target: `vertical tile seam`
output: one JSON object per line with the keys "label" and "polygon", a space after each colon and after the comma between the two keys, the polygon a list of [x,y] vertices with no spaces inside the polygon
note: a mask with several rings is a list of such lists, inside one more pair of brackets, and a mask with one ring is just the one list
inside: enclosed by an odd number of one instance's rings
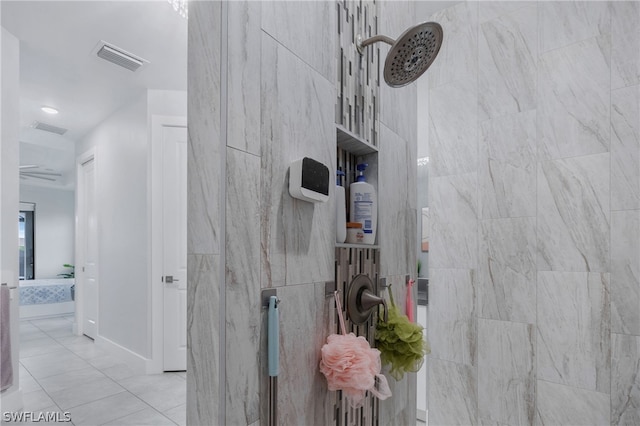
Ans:
{"label": "vertical tile seam", "polygon": [[220,155],[220,179],[218,184],[220,188],[219,202],[220,210],[220,260],[218,273],[219,291],[219,310],[218,314],[219,342],[219,378],[218,387],[219,398],[218,425],[226,424],[226,287],[226,195],[227,190],[226,183],[227,169],[226,165],[227,155],[228,121],[228,4],[224,0],[221,4],[220,59],[220,139],[219,144],[221,148]]}
{"label": "vertical tile seam", "polygon": [[477,271],[479,267],[480,257],[480,236],[481,232],[480,219],[482,216],[480,209],[480,176],[479,172],[480,150],[480,129],[479,124],[480,120],[479,116],[480,108],[480,69],[479,40],[481,36],[479,11],[480,7],[480,3],[475,3],[475,9],[476,19],[475,23],[476,27],[476,40],[475,44],[476,68],[476,111],[475,124],[476,161],[475,174],[476,194],[475,205],[476,227],[476,250],[474,270],[471,279],[472,288],[475,285],[473,306],[475,319],[474,324],[475,353],[473,355],[475,361],[472,365],[475,370],[475,389],[476,393],[475,398],[475,423],[480,424],[479,379],[479,345],[483,343],[479,341],[479,326],[480,306],[479,306],[481,286],[479,281],[480,277]]}
{"label": "vertical tile seam", "polygon": [[[612,318],[611,311],[612,269],[612,255],[613,249],[612,226],[612,212],[613,208],[611,195],[613,186],[612,165],[612,106],[613,78],[612,74],[613,64],[612,59],[614,46],[613,27],[614,23],[613,14],[614,16],[613,3],[608,3],[610,27],[609,28],[609,102],[609,138],[608,142],[609,162],[609,218],[608,222],[609,240],[608,263],[608,287],[609,335],[608,337],[609,343],[609,410],[608,417],[610,424],[613,419],[613,388],[612,384],[613,380],[613,347]],[[596,384],[597,382],[597,374],[596,376]]]}
{"label": "vertical tile seam", "polygon": [[539,296],[538,273],[539,267],[538,263],[539,243],[538,241],[539,225],[538,199],[539,195],[538,170],[539,152],[539,138],[540,134],[539,127],[539,101],[540,85],[539,76],[541,49],[541,43],[540,38],[542,21],[541,12],[540,1],[536,1],[536,41],[535,80],[536,84],[535,109],[536,113],[535,122],[535,155],[534,159],[535,171],[535,263],[534,275],[535,295],[535,305],[534,324],[532,340],[534,343],[533,357],[534,379],[533,423],[537,424],[538,408],[538,362],[539,358],[538,353],[538,304]]}

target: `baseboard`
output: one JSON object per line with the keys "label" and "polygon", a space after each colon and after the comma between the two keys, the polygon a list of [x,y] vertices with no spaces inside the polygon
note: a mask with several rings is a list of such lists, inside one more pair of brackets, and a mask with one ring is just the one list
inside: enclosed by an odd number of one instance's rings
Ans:
{"label": "baseboard", "polygon": [[57,317],[57,316],[73,314],[75,310],[75,302],[68,302],[45,304],[23,305],[20,306],[20,320],[42,319],[52,317]]}
{"label": "baseboard", "polygon": [[7,391],[0,393],[0,412],[4,413],[7,412],[18,412],[22,410],[23,406],[23,400],[22,393],[21,389],[17,389],[7,394],[6,395]]}
{"label": "baseboard", "polygon": [[150,360],[102,336],[97,336],[95,340],[95,344],[102,349],[104,349],[114,356],[120,359],[137,373],[140,374],[148,374],[148,365]]}

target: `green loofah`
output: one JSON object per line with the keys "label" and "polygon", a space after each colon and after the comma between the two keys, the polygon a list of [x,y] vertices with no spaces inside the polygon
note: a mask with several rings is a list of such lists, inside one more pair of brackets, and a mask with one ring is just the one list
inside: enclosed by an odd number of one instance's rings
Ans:
{"label": "green loofah", "polygon": [[382,364],[391,366],[390,374],[398,381],[402,379],[405,372],[416,372],[421,368],[424,359],[424,355],[430,353],[430,348],[423,334],[423,326],[409,321],[407,316],[401,313],[395,304],[390,289],[389,290],[391,301],[388,314],[388,321],[384,322],[380,315],[377,325],[375,335],[377,348],[381,353],[381,358]]}

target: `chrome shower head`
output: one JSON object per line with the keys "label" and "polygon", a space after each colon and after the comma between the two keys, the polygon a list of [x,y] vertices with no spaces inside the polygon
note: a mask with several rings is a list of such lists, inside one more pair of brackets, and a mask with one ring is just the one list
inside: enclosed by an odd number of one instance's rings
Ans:
{"label": "chrome shower head", "polygon": [[390,87],[401,87],[411,83],[426,71],[436,58],[442,44],[443,36],[442,28],[437,22],[425,22],[408,29],[396,40],[382,35],[374,36],[364,41],[358,36],[357,50],[362,54],[365,46],[380,41],[387,43],[392,46],[385,60],[384,73],[384,79]]}

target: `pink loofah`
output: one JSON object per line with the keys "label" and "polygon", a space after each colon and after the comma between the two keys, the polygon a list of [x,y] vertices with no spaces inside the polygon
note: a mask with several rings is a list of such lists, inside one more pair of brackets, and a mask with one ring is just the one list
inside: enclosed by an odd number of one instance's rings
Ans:
{"label": "pink loofah", "polygon": [[366,391],[370,391],[373,395],[383,400],[392,395],[386,379],[380,372],[381,368],[380,353],[377,349],[371,348],[368,341],[362,336],[356,337],[353,333],[345,334],[344,320],[342,316],[340,302],[336,293],[336,301],[343,335],[333,334],[327,338],[327,342],[322,348],[322,358],[320,364],[320,371],[326,376],[329,391],[342,390],[352,406],[357,407],[361,405],[364,399]]}

